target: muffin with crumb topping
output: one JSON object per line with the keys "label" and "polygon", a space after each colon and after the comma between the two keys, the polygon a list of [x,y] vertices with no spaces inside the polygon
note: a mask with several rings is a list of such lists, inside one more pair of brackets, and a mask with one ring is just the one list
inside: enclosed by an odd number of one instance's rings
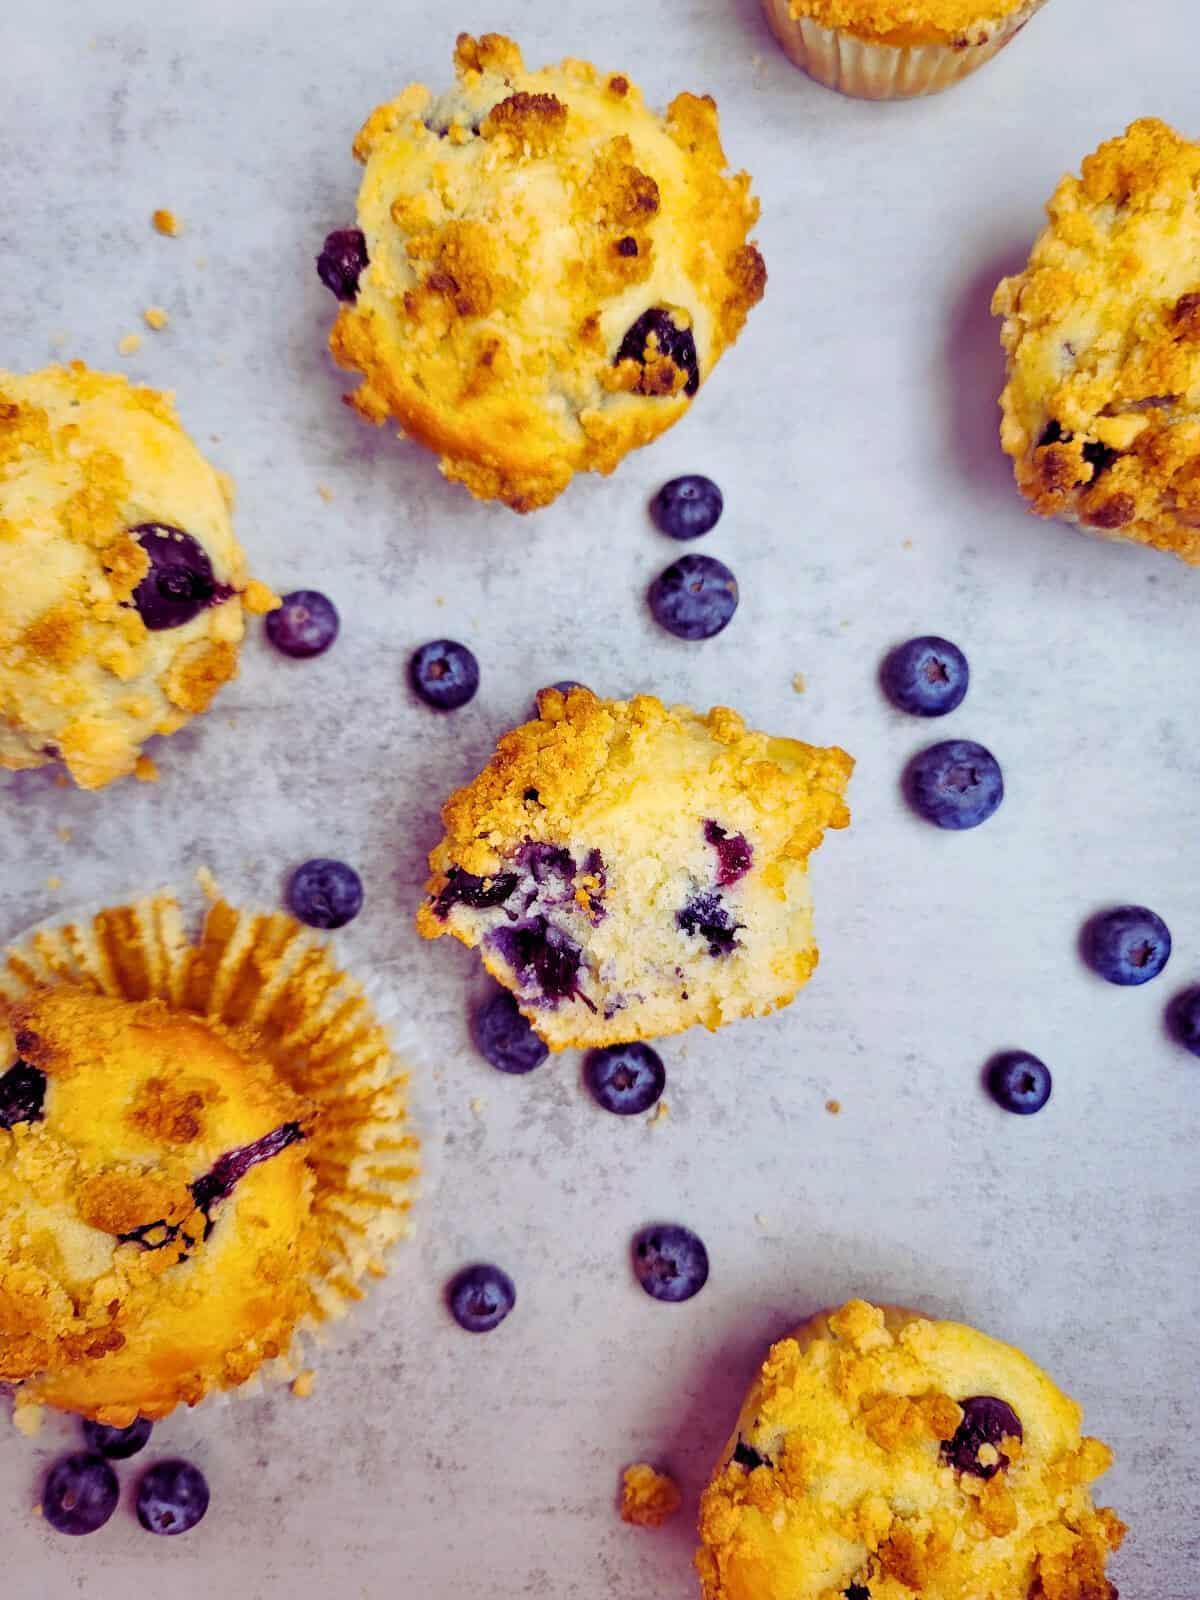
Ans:
{"label": "muffin with crumb topping", "polygon": [[1026,269],[1000,283],[993,301],[1008,358],[1008,380],[1002,396],[1002,445],[1013,460],[1019,488],[1038,515],[1063,517],[1091,531],[1148,545],[1200,565],[1200,148],[1157,119],[1142,119],[1084,160],[1080,176],[1064,176],[1048,205],[1049,223],[1034,246]]}
{"label": "muffin with crumb topping", "polygon": [[704,1600],[994,1600],[1118,1600],[1105,1568],[1126,1532],[1116,1514],[1094,1506],[1090,1485],[1111,1466],[1112,1454],[1101,1441],[1081,1435],[1081,1409],[1021,1352],[967,1326],[922,1318],[913,1312],[852,1301],[836,1312],[815,1316],[770,1350],[701,1503],[699,1569]]}
{"label": "muffin with crumb topping", "polygon": [[329,343],[338,364],[363,375],[349,402],[373,424],[389,421],[439,455],[443,472],[478,496],[527,512],[552,502],[578,471],[611,472],[630,450],[650,442],[681,417],[763,293],[766,268],[749,235],[759,214],[747,174],[729,172],[712,99],[680,93],[662,116],[648,107],[631,79],[575,59],[536,71],[528,69],[516,44],[499,34],[463,35],[455,48],[456,85],[440,96],[418,83],[370,114],[353,146],[364,168],[356,227],[331,233],[318,260],[319,275],[342,303]]}
{"label": "muffin with crumb topping", "polygon": [[793,62],[823,84],[855,97],[883,100],[913,97],[942,91],[977,70],[1011,42],[1046,0],[764,0],[766,15],[776,37]]}

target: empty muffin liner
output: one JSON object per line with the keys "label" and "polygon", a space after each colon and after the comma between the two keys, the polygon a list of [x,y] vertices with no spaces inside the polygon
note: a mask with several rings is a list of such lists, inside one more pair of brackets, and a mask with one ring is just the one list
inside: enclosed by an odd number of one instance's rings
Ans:
{"label": "empty muffin liner", "polygon": [[790,59],[816,80],[849,96],[877,100],[903,99],[938,93],[961,81],[999,53],[1010,42],[1047,0],[1030,0],[1008,17],[980,24],[956,42],[904,46],[881,43],[840,28],[829,28],[792,12],[796,0],[762,0],[773,33]]}
{"label": "empty muffin liner", "polygon": [[[69,983],[134,1002],[154,997],[181,1011],[257,1030],[262,1053],[289,1086],[321,1108],[306,1149],[315,1182],[311,1215],[320,1237],[299,1336],[341,1316],[364,1294],[365,1281],[385,1275],[384,1255],[392,1244],[411,1233],[410,1215],[420,1168],[420,1141],[411,1123],[407,1075],[394,1056],[388,1032],[363,984],[341,969],[327,941],[284,913],[235,908],[210,883],[206,908],[194,933],[176,894],[166,890],[74,920],[43,924],[0,952],[0,1008],[38,988]],[[287,1355],[261,1369],[264,1376],[289,1380],[303,1362],[296,1344]]]}

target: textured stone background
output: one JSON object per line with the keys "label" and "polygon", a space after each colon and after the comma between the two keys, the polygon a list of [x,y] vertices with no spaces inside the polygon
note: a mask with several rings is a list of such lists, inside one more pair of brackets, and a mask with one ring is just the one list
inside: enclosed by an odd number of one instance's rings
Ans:
{"label": "textured stone background", "polygon": [[[1026,518],[994,441],[1000,357],[986,302],[997,275],[1019,264],[1057,175],[1134,115],[1156,111],[1196,134],[1194,0],[1055,0],[1000,62],[949,98],[884,108],[846,102],[803,79],[773,47],[752,0],[596,0],[584,9],[531,0],[443,9],[404,0],[333,6],[306,0],[45,0],[4,7],[0,361],[26,368],[61,351],[177,390],[185,423],[240,484],[239,531],[267,580],[326,588],[343,612],[343,639],[317,664],[282,662],[254,639],[217,712],[161,749],[162,782],[89,796],[57,788],[50,774],[0,782],[0,939],[72,902],[184,880],[204,862],[235,892],[275,897],[288,866],[311,854],[342,853],[363,870],[368,906],[345,951],[394,988],[428,1123],[440,1139],[419,1233],[321,1368],[315,1396],[212,1405],[162,1426],[159,1444],[202,1461],[215,1491],[208,1522],[184,1541],[152,1545],[125,1513],[86,1543],[57,1539],[26,1513],[40,1470],[72,1430],[0,1440],[5,1596],[120,1600],[148,1584],[186,1600],[205,1596],[687,1598],[694,1498],[765,1343],[803,1312],[860,1291],[983,1324],[1042,1359],[1119,1451],[1108,1493],[1134,1524],[1117,1576],[1129,1596],[1195,1600],[1197,1065],[1166,1042],[1159,1019],[1169,992],[1200,975],[1194,573],[1163,559]],[[538,62],[572,52],[632,73],[657,102],[684,86],[717,94],[731,159],[755,172],[771,281],[766,302],[685,423],[609,481],[580,481],[554,509],[523,522],[443,484],[430,460],[353,419],[321,347],[332,309],[311,267],[324,232],[351,217],[357,176],[348,145],[363,114],[412,78],[444,82],[457,27],[506,27]],[[823,963],[809,992],[777,1018],[668,1043],[670,1119],[652,1127],[604,1116],[585,1098],[573,1054],[520,1081],[491,1073],[471,1051],[464,1021],[473,961],[458,948],[420,946],[409,920],[441,796],[475,769],[539,684],[559,677],[742,708],[760,726],[846,746],[859,757],[852,832],[829,839],[814,868]],[[975,835],[945,836],[905,815],[896,774],[926,734],[880,701],[875,666],[890,642],[932,628],[958,639],[972,657],[973,688],[951,731],[986,741],[1004,761],[1010,798]],[[675,552],[646,522],[645,499],[666,476],[694,468],[722,481],[729,510],[706,547],[735,566],[744,594],[737,620],[716,642],[690,647],[656,632],[642,606],[645,583]],[[1126,993],[1092,979],[1074,953],[1078,924],[1099,903],[1147,901],[1173,926],[1177,952],[1164,981]],[[655,1217],[686,1220],[709,1242],[713,1280],[695,1303],[662,1308],[634,1287],[625,1252],[633,1228]],[[413,645],[441,632],[469,640],[484,668],[478,700],[439,720],[408,697],[403,666]],[[438,1298],[448,1273],[469,1257],[496,1257],[516,1276],[520,1306],[501,1332],[473,1341],[449,1323]],[[988,1053],[1014,1043],[1042,1052],[1057,1072],[1053,1105],[1028,1124],[993,1110],[976,1083]],[[619,1468],[642,1456],[670,1463],[687,1488],[687,1513],[658,1535],[624,1528],[613,1509]],[[124,362],[115,347],[151,302],[168,307],[172,325]],[[187,233],[166,241],[148,223],[159,204],[178,211]]]}

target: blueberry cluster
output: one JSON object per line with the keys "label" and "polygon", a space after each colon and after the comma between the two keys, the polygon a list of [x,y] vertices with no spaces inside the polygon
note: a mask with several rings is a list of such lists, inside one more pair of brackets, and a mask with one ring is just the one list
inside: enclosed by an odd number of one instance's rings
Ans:
{"label": "blueberry cluster", "polygon": [[[144,1448],[152,1435],[152,1423],[139,1417],[129,1426],[120,1428],[89,1421],[82,1423],[86,1450],[70,1453],[52,1465],[44,1481],[41,1502],[44,1519],[54,1531],[76,1537],[94,1533],[110,1520],[120,1499],[119,1480],[111,1462],[129,1459]],[[187,1532],[201,1521],[208,1508],[210,1496],[206,1478],[196,1466],[177,1458],[158,1461],[139,1478],[134,1508],[141,1527],[164,1537]]]}
{"label": "blueberry cluster", "polygon": [[[648,603],[655,622],[680,639],[696,641],[713,637],[727,626],[737,608],[739,597],[737,580],[727,565],[712,556],[688,553],[676,560],[655,578],[648,591]],[[711,532],[722,514],[725,502],[718,486],[705,476],[693,474],[672,479],[660,489],[651,502],[651,515],[659,530],[675,540],[690,540]]]}

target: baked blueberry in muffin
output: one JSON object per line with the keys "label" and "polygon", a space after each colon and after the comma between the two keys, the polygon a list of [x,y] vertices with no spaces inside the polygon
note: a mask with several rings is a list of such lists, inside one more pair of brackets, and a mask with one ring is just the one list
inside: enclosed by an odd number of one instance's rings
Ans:
{"label": "baked blueberry in muffin", "polygon": [[132,772],[147,737],[175,731],[208,706],[220,687],[236,674],[244,610],[268,610],[275,597],[249,579],[230,521],[231,489],[183,433],[169,396],[75,364],[22,376],[0,372],[0,768],[34,768],[60,759],[79,786],[93,789]]}
{"label": "baked blueberry in muffin", "polygon": [[439,96],[417,83],[369,115],[354,144],[365,171],[358,202],[358,227],[331,234],[318,261],[320,276],[342,304],[329,343],[338,363],[363,375],[349,402],[370,422],[393,422],[439,455],[443,472],[476,494],[526,512],[552,502],[578,470],[611,472],[629,450],[648,443],[679,419],[763,293],[766,268],[748,236],[759,214],[747,174],[728,171],[712,99],[681,93],[663,116],[648,108],[630,78],[575,60],[531,72],[515,43],[499,34],[463,35],[455,48],[456,86]]}
{"label": "baked blueberry in muffin", "polygon": [[704,1600],[830,1600],[840,1595],[881,1600],[1117,1600],[1105,1566],[1126,1531],[1114,1512],[1094,1507],[1090,1484],[1108,1470],[1113,1456],[1104,1443],[1081,1435],[1082,1410],[1022,1353],[965,1325],[923,1319],[915,1313],[853,1301],[833,1313],[815,1316],[770,1350],[701,1503],[699,1569]]}
{"label": "baked blueberry in muffin", "polygon": [[1105,536],[1134,540],[1200,564],[1200,148],[1157,119],[1143,119],[1084,159],[1080,176],[1064,176],[1047,207],[1049,220],[1023,272],[1000,283],[992,307],[1004,320],[1002,337],[1008,356],[1008,381],[1002,397],[1002,444],[1014,462],[1018,486],[1037,514],[1065,518]]}
{"label": "baked blueberry in muffin", "polygon": [[853,765],[846,753],[748,730],[736,712],[719,707],[704,715],[642,695],[627,702],[602,700],[580,688],[539,693],[539,718],[505,734],[486,769],[443,807],[445,836],[430,857],[431,875],[417,926],[427,939],[450,934],[480,951],[486,968],[514,994],[521,1009],[550,1047],[606,1045],[674,1033],[700,1022],[711,1028],[787,1004],[817,964],[806,863],[827,828],[842,828],[850,820],[842,797]]}

